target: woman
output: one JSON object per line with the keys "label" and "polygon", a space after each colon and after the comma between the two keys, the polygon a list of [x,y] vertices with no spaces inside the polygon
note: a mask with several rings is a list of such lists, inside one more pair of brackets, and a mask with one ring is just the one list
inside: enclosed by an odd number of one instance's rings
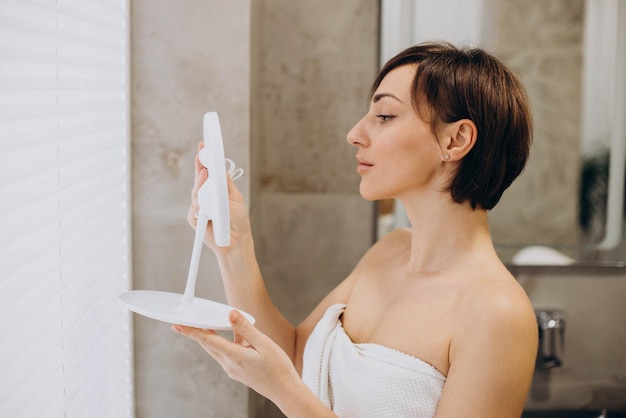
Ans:
{"label": "woman", "polygon": [[[228,181],[231,204],[231,247],[215,247],[209,230],[205,242],[217,255],[229,303],[250,313],[257,318],[256,329],[235,310],[230,314],[235,337],[233,343],[210,331],[178,326],[173,329],[195,340],[218,361],[231,378],[242,382],[274,402],[287,416],[424,417],[520,417],[530,385],[537,346],[537,327],[533,309],[526,295],[496,255],[489,232],[487,211],[493,208],[504,191],[523,169],[529,152],[532,126],[526,95],[517,78],[498,60],[479,49],[461,50],[447,44],[419,44],[400,53],[385,65],[372,86],[369,112],[348,132],[348,142],[356,148],[357,172],[361,176],[360,193],[367,200],[397,198],[404,204],[412,228],[398,229],[383,237],[366,253],[349,276],[325,297],[302,324],[293,328],[277,310],[266,291],[256,260],[244,201],[232,181]],[[196,193],[208,175],[196,158],[196,175],[188,221],[194,225],[197,208]]]}

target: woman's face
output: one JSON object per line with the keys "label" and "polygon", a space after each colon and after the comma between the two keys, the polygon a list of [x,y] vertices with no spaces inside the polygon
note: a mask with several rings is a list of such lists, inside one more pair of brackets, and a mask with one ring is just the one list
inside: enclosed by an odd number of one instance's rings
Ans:
{"label": "woman's face", "polygon": [[441,191],[441,181],[443,154],[429,124],[422,120],[414,109],[411,96],[411,89],[416,69],[416,65],[406,65],[395,69],[386,75],[372,97],[369,112],[348,132],[347,141],[357,147],[357,172],[361,175],[360,192],[365,199],[374,200],[403,197],[412,194],[433,191]]}

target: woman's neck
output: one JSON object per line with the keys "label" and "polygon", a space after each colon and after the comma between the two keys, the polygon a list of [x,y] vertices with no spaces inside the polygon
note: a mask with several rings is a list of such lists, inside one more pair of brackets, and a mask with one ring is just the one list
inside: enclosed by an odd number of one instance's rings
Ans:
{"label": "woman's neck", "polygon": [[451,268],[459,261],[469,257],[494,256],[495,252],[489,231],[487,211],[482,209],[472,209],[468,202],[460,204],[442,199],[415,199],[411,201],[403,201],[411,226],[412,238],[410,259],[408,268],[414,271],[431,272],[442,271]]}

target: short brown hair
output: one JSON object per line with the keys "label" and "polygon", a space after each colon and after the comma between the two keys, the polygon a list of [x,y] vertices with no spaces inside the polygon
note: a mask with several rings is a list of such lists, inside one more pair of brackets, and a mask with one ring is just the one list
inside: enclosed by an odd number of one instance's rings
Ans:
{"label": "short brown hair", "polygon": [[450,181],[448,186],[453,200],[458,203],[470,201],[472,208],[492,209],[500,199],[504,191],[523,170],[529,155],[532,138],[532,118],[526,92],[517,76],[502,62],[482,49],[459,48],[447,43],[424,43],[406,49],[387,62],[376,77],[370,92],[370,99],[388,72],[401,66],[415,64],[417,68],[412,87],[412,100],[417,113],[426,121],[430,123],[435,134],[439,125],[465,119],[473,121],[477,128],[478,134],[475,146],[462,160],[458,170]]}

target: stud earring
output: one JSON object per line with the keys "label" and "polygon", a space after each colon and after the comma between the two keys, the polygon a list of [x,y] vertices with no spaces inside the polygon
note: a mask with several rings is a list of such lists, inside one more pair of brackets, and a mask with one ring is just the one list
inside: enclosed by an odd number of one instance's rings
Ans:
{"label": "stud earring", "polygon": [[446,161],[450,160],[450,155],[448,154],[445,155],[445,159]]}

